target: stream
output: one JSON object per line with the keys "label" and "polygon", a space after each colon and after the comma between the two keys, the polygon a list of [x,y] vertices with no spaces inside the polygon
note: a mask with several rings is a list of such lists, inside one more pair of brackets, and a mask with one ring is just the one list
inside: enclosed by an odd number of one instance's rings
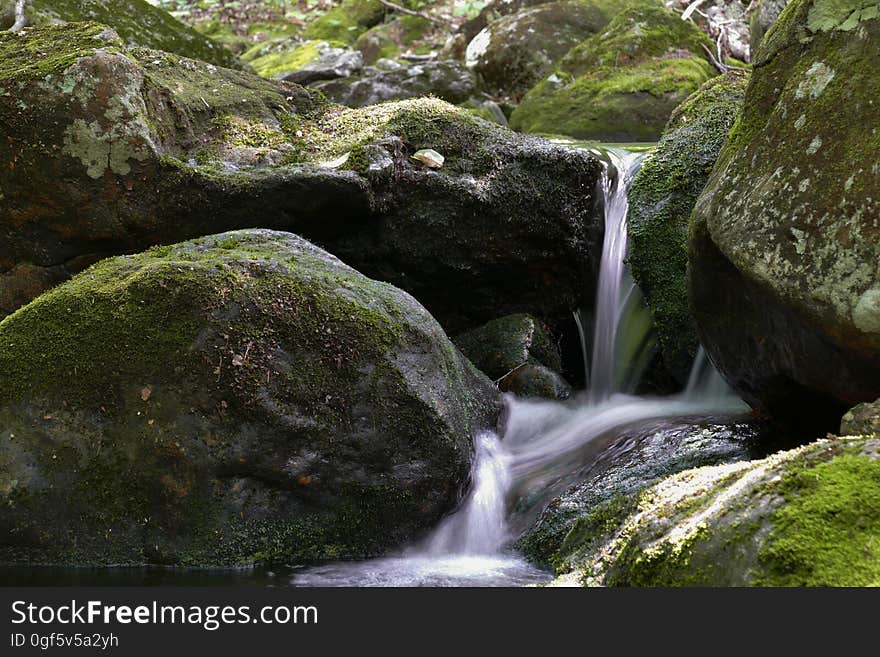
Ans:
{"label": "stream", "polygon": [[488,431],[476,435],[470,491],[457,510],[445,518],[427,538],[388,557],[369,560],[328,563],[313,566],[189,572],[176,569],[4,569],[0,572],[8,582],[20,584],[250,584],[288,586],[519,586],[549,582],[553,575],[524,560],[512,547],[518,536],[534,522],[546,504],[582,477],[586,466],[597,462],[620,442],[635,434],[660,437],[704,421],[729,421],[744,413],[746,405],[730,392],[701,349],[696,358],[686,390],[676,395],[660,398],[639,397],[632,394],[654,346],[648,312],[624,262],[627,251],[627,190],[644,154],[615,147],[593,151],[607,162],[603,183],[605,231],[592,332],[586,330],[589,313],[575,312],[583,351],[587,390],[567,401],[527,400],[505,395],[500,434]]}
{"label": "stream", "polygon": [[588,382],[588,391],[567,402],[522,400],[506,395],[502,436],[487,431],[476,436],[471,490],[457,511],[445,519],[428,538],[392,557],[365,561],[324,564],[294,573],[290,583],[295,586],[518,586],[548,582],[553,576],[522,559],[510,546],[520,532],[534,521],[542,506],[565,489],[588,460],[597,458],[626,430],[649,428],[654,423],[659,431],[709,418],[730,418],[747,410],[744,404],[729,391],[702,351],[697,355],[687,388],[680,394],[663,398],[640,398],[631,394],[650,353],[650,321],[625,264],[627,248],[627,190],[644,154],[611,147],[601,152],[608,160],[603,182],[605,229],[591,348],[584,327],[584,315],[577,312]]}

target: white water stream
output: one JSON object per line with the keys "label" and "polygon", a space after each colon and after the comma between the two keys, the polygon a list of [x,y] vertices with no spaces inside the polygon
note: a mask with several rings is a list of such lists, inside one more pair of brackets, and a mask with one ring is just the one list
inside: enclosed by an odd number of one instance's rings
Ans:
{"label": "white water stream", "polygon": [[[647,361],[650,324],[637,288],[626,270],[627,231],[627,189],[640,164],[640,156],[626,151],[608,150],[609,163],[602,183],[605,199],[605,233],[599,279],[590,363],[582,315],[577,315],[588,373],[588,391],[579,399],[566,402],[523,400],[507,395],[503,439],[489,431],[476,436],[471,490],[457,511],[446,518],[426,540],[394,557],[358,562],[329,564],[306,569],[293,577],[293,584],[303,586],[513,586],[547,581],[550,576],[505,548],[544,503],[560,492],[582,465],[627,429],[661,418],[688,418],[736,414],[746,409],[742,402],[729,392],[701,349],[685,392],[671,397],[650,399],[628,394]],[[514,500],[526,500],[533,513],[515,518],[510,509]]]}

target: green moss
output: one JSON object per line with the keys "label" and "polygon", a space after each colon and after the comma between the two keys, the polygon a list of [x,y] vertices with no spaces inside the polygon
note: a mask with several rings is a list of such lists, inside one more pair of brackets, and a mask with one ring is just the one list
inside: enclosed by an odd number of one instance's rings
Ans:
{"label": "green moss", "polygon": [[304,35],[307,39],[328,40],[336,40],[348,43],[354,43],[358,37],[371,27],[381,22],[387,10],[378,0],[342,0],[344,1],[309,24],[304,31]]}
{"label": "green moss", "polygon": [[15,80],[21,82],[41,78],[64,71],[80,58],[92,55],[98,50],[113,52],[121,52],[123,44],[114,33],[104,26],[91,23],[81,23],[72,26],[58,25],[39,28],[28,28],[24,32],[16,34],[6,31],[0,31],[0,81]]}
{"label": "green moss", "polygon": [[856,454],[844,454],[829,462],[789,472],[782,480],[779,490],[787,502],[772,516],[773,528],[759,554],[762,571],[755,583],[770,586],[880,586],[880,460]]}
{"label": "green moss", "polygon": [[345,47],[343,43],[318,40],[312,40],[294,44],[288,40],[266,44],[259,44],[250,49],[242,56],[242,60],[248,62],[260,76],[271,79],[299,70],[318,59],[322,50],[329,48]]}
{"label": "green moss", "polygon": [[527,132],[568,135],[580,138],[593,138],[612,141],[635,141],[656,139],[674,108],[715,73],[702,53],[702,45],[709,45],[708,38],[697,28],[663,7],[649,3],[643,6],[626,10],[617,16],[603,33],[590,38],[569,52],[560,62],[553,73],[526,95],[511,117],[511,127]]}
{"label": "green moss", "polygon": [[644,294],[652,314],[665,364],[669,372],[682,384],[686,382],[699,342],[688,304],[686,275],[688,224],[693,208],[708,179],[717,157],[740,110],[749,78],[747,72],[733,71],[709,81],[675,110],[657,147],[644,161],[630,188],[628,224],[631,241],[629,260],[634,277]]}

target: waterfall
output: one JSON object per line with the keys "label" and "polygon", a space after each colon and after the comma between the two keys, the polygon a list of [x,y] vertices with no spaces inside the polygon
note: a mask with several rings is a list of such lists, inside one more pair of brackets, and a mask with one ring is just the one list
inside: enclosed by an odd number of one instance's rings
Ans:
{"label": "waterfall", "polygon": [[[517,585],[547,580],[547,575],[504,549],[547,502],[578,478],[578,474],[625,430],[656,419],[738,414],[746,409],[743,403],[729,391],[701,348],[695,361],[688,385],[683,393],[664,398],[642,398],[630,395],[651,352],[651,321],[639,291],[626,269],[628,187],[640,164],[640,155],[614,149],[606,151],[608,161],[602,184],[605,203],[605,228],[591,347],[592,359],[588,359],[587,312],[575,313],[584,354],[587,391],[581,398],[567,401],[526,400],[505,394],[506,415],[501,439],[493,432],[482,432],[475,437],[475,455],[471,476],[471,490],[457,511],[445,519],[426,540],[394,557],[363,562],[320,566],[302,573],[295,581],[306,585],[407,585]],[[511,511],[515,500],[518,512]]]}
{"label": "waterfall", "polygon": [[628,211],[627,191],[644,155],[610,148],[606,154],[609,159],[602,181],[605,226],[596,301],[595,324],[592,347],[592,359],[589,379],[590,402],[595,403],[601,402],[620,388],[618,364],[619,329],[626,300],[625,277],[625,259],[628,241],[626,220]]}

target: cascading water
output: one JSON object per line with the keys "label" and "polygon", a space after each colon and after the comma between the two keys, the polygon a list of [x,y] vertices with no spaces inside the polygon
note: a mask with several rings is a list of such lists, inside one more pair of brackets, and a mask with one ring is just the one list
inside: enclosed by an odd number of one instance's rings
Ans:
{"label": "cascading water", "polygon": [[[641,161],[640,155],[618,150],[607,150],[608,165],[602,182],[605,199],[605,228],[590,363],[586,356],[588,351],[583,314],[577,314],[589,389],[581,398],[566,402],[518,399],[507,394],[503,440],[490,431],[476,436],[471,490],[458,510],[444,520],[426,541],[392,558],[312,567],[294,577],[293,584],[310,586],[520,585],[545,581],[550,577],[504,547],[532,521],[544,504],[575,480],[585,466],[625,430],[658,419],[737,414],[745,409],[743,403],[729,392],[702,350],[698,353],[687,389],[682,394],[660,399],[641,398],[628,395],[649,353],[650,319],[625,265],[626,241],[627,189]],[[517,511],[510,511],[515,499]]]}

